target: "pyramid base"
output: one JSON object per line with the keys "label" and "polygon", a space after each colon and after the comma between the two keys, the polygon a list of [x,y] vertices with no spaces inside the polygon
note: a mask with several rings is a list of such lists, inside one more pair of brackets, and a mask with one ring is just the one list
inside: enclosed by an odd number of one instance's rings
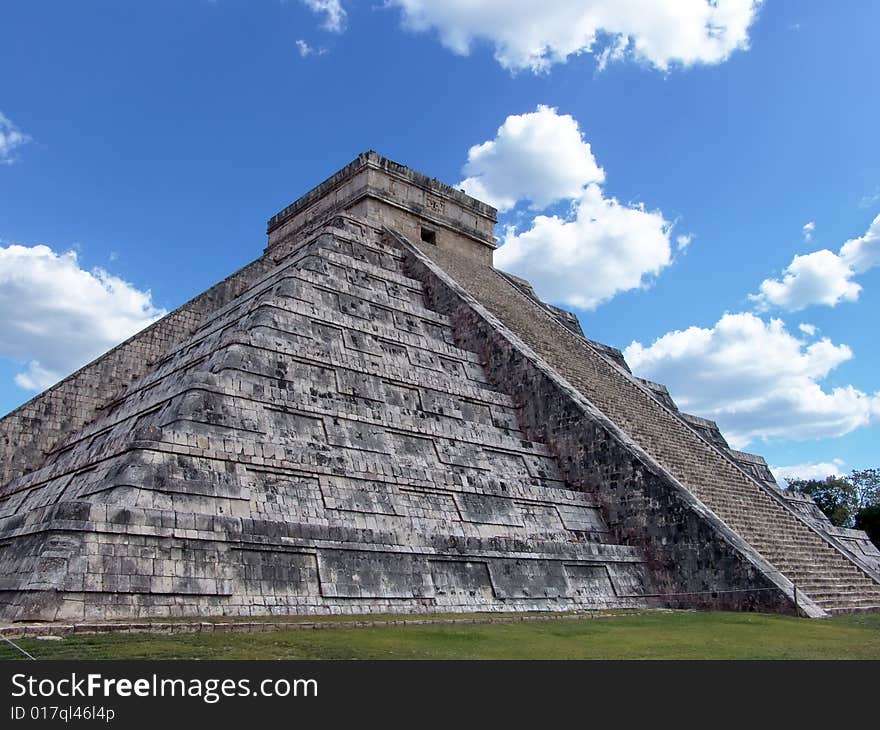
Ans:
{"label": "pyramid base", "polygon": [[[215,616],[271,616],[333,614],[433,613],[590,610],[648,606],[642,566],[632,548],[598,543],[540,545],[541,552],[522,552],[522,542],[501,553],[497,540],[460,540],[446,535],[444,551],[366,542],[357,530],[197,515],[200,523],[184,529],[161,526],[161,516],[173,523],[175,514],[160,514],[160,525],[104,523],[87,520],[57,519],[82,511],[83,503],[62,503],[50,509],[55,517],[42,524],[65,522],[64,529],[49,529],[6,538],[0,560],[4,576],[0,588],[0,621],[68,621]],[[113,516],[130,520],[143,516],[139,510],[123,510]],[[92,511],[103,514],[103,505],[84,505]]]}

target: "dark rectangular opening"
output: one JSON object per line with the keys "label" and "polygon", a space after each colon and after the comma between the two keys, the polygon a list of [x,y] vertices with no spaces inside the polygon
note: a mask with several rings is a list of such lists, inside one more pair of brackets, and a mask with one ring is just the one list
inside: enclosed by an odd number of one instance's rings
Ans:
{"label": "dark rectangular opening", "polygon": [[436,231],[423,227],[421,227],[420,232],[420,236],[422,241],[436,246]]}

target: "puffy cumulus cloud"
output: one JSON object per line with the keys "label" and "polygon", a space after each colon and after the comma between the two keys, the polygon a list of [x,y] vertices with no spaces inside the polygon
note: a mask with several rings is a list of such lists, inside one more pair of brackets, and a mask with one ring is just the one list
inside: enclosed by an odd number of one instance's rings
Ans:
{"label": "puffy cumulus cloud", "polygon": [[87,271],[80,268],[75,252],[57,253],[44,244],[31,247],[12,244],[0,247],[0,334],[0,356],[27,364],[27,369],[14,378],[20,387],[30,390],[42,390],[165,314],[153,305],[149,291],[143,291],[101,269]]}
{"label": "puffy cumulus cloud", "polygon": [[850,385],[825,390],[820,383],[834,368],[853,357],[850,347],[823,339],[808,344],[789,333],[780,319],[766,321],[751,313],[726,314],[711,328],[691,327],[685,330],[669,332],[647,346],[635,341],[626,348],[624,354],[636,374],[666,384],[675,400],[683,410],[716,420],[734,447],[741,448],[758,439],[784,439],[803,440],[839,436],[880,420],[880,391],[870,396]]}
{"label": "puffy cumulus cloud", "polygon": [[459,185],[470,194],[507,211],[523,200],[535,211],[561,201],[568,201],[567,215],[537,215],[521,230],[514,226],[507,226],[502,245],[495,253],[495,264],[502,269],[530,280],[540,295],[547,300],[590,310],[619,292],[643,286],[649,276],[671,263],[670,224],[660,211],[647,211],[643,205],[630,205],[605,197],[601,184],[606,177],[575,119],[553,108],[539,105],[534,112],[508,116],[492,139],[471,147],[464,170],[466,177]]}
{"label": "puffy cumulus cloud", "polygon": [[0,111],[0,164],[12,164],[15,160],[15,153],[18,148],[31,141],[31,137],[23,132],[8,118]]}
{"label": "puffy cumulus cloud", "polygon": [[584,139],[577,121],[572,116],[559,114],[557,109],[540,104],[534,112],[508,116],[493,138],[470,148],[464,170],[466,178],[457,185],[471,195],[504,211],[514,207],[519,200],[528,200],[539,210],[559,200],[577,198],[585,185],[604,181],[604,172],[593,156],[590,144]]}
{"label": "puffy cumulus cloud", "polygon": [[826,249],[803,255],[796,255],[778,279],[766,279],[761,283],[758,294],[749,295],[761,311],[776,307],[789,311],[798,311],[810,306],[819,304],[833,306],[846,301],[852,302],[858,299],[862,287],[852,279],[856,276],[880,264],[880,214],[872,222],[864,235],[844,243],[838,253]]}
{"label": "puffy cumulus cloud", "polygon": [[860,237],[847,241],[840,249],[839,255],[855,273],[862,273],[880,264],[880,215],[876,215],[865,234]]}
{"label": "puffy cumulus cloud", "polygon": [[401,8],[405,27],[417,32],[436,30],[442,43],[456,54],[467,55],[476,41],[486,42],[493,46],[496,60],[506,69],[542,72],[576,54],[597,53],[600,66],[629,57],[663,70],[676,65],[714,64],[726,60],[735,50],[748,48],[749,29],[757,15],[761,0],[547,0],[540,2],[497,0],[389,0],[389,4]]}
{"label": "puffy cumulus cloud", "polygon": [[841,469],[846,463],[840,459],[834,459],[830,462],[814,462],[785,466],[771,466],[770,469],[778,484],[785,484],[788,480],[803,479],[824,479],[829,476],[842,476],[845,472]]}
{"label": "puffy cumulus cloud", "polygon": [[542,298],[584,309],[592,309],[618,293],[644,286],[648,277],[658,273],[671,262],[670,224],[659,211],[648,211],[642,206],[625,205],[612,198],[605,198],[598,184],[590,184],[582,192],[568,217],[539,215],[534,219],[530,228],[522,233],[508,227],[502,246],[495,253],[495,265],[501,269],[528,279]]}
{"label": "puffy cumulus cloud", "polygon": [[783,273],[782,279],[767,279],[762,282],[759,293],[750,297],[762,310],[774,306],[790,311],[799,311],[811,305],[820,304],[834,306],[842,301],[857,301],[861,289],[860,285],[851,280],[854,272],[841,257],[829,250],[825,249],[813,253],[795,256]]}
{"label": "puffy cumulus cloud", "polygon": [[345,10],[342,6],[340,0],[303,0],[307,7],[315,13],[323,16],[324,20],[322,25],[327,30],[332,32],[341,33],[345,28],[347,18],[347,14]]}
{"label": "puffy cumulus cloud", "polygon": [[817,333],[818,329],[815,325],[808,323],[799,323],[798,327],[800,331],[808,336],[813,336]]}

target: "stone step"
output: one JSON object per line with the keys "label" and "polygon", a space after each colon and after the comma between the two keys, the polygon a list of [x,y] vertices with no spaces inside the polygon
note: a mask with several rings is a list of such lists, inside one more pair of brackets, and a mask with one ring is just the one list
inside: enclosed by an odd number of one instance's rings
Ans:
{"label": "stone step", "polygon": [[850,569],[846,566],[814,566],[807,563],[786,563],[768,558],[771,563],[779,570],[793,580],[811,577],[821,578],[827,576],[833,576],[846,577],[848,581],[871,581],[859,569]]}
{"label": "stone step", "polygon": [[797,584],[799,588],[806,590],[811,590],[822,589],[826,587],[861,585],[865,586],[868,591],[875,592],[880,592],[880,587],[867,579],[860,580],[854,576],[851,581],[848,576],[845,583],[839,573],[818,574],[798,576],[789,571],[785,574]]}
{"label": "stone step", "polygon": [[841,561],[828,560],[824,561],[813,553],[807,552],[801,553],[794,551],[781,552],[777,549],[764,549],[756,547],[763,556],[781,570],[808,570],[812,572],[819,570],[841,571],[849,575],[865,575],[862,571]]}
{"label": "stone step", "polygon": [[[848,600],[853,599],[856,595],[853,591],[853,587],[848,585],[839,585],[834,588],[828,587],[819,590],[813,589],[803,591],[816,602],[825,601],[835,601],[844,599]],[[866,590],[862,590],[857,593],[858,600],[880,600],[880,592]]]}
{"label": "stone step", "polygon": [[880,605],[880,600],[875,596],[861,596],[843,595],[845,596],[831,597],[813,598],[814,602],[823,607],[841,608],[846,607],[855,607],[853,608],[868,606]]}
{"label": "stone step", "polygon": [[880,611],[880,603],[861,606],[838,606],[824,607],[825,611],[832,614],[859,613],[875,612]]}
{"label": "stone step", "polygon": [[864,573],[854,566],[850,566],[843,562],[828,558],[823,560],[821,556],[809,551],[799,551],[793,550],[781,551],[778,546],[771,548],[753,545],[765,558],[781,569],[791,569],[806,568],[810,570],[839,570],[854,575],[863,575]]}

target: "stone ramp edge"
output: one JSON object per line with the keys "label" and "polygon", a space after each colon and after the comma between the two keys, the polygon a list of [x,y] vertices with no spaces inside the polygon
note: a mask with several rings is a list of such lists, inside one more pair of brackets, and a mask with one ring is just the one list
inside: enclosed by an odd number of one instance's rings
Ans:
{"label": "stone ramp edge", "polygon": [[[792,507],[779,491],[770,487],[743,468],[730,450],[720,448],[696,429],[688,419],[708,420],[672,409],[650,389],[641,378],[635,376],[612,357],[609,357],[588,338],[581,336],[584,345],[599,353],[612,368],[639,390],[652,399],[671,416],[677,419],[701,442],[719,455],[748,481],[757,486],[784,510],[829,546],[840,553],[875,582],[880,583],[880,572],[841,542],[834,541],[829,535],[812,524],[800,513]],[[564,328],[563,324],[542,307],[539,308],[555,328]],[[525,298],[522,292],[514,286],[510,286],[511,290],[516,297]],[[505,283],[510,284],[507,276],[500,276]],[[570,385],[579,396],[583,397],[577,389]],[[642,449],[636,444],[636,449]],[[527,349],[529,345],[523,344]],[[558,377],[565,379],[557,373]]]}
{"label": "stone ramp edge", "polygon": [[[587,399],[546,361],[526,344],[439,265],[401,234],[388,226],[383,226],[384,232],[400,245],[415,262],[437,279],[456,296],[458,300],[500,336],[559,390],[565,394],[587,420],[599,424],[628,452],[675,491],[677,497],[713,529],[715,533],[755,569],[784,596],[793,611],[799,611],[812,618],[827,617],[827,613],[802,592],[798,593],[795,607],[794,584],[756,551],[707,506],[637,444],[633,439]],[[682,591],[683,596],[693,592]]]}

